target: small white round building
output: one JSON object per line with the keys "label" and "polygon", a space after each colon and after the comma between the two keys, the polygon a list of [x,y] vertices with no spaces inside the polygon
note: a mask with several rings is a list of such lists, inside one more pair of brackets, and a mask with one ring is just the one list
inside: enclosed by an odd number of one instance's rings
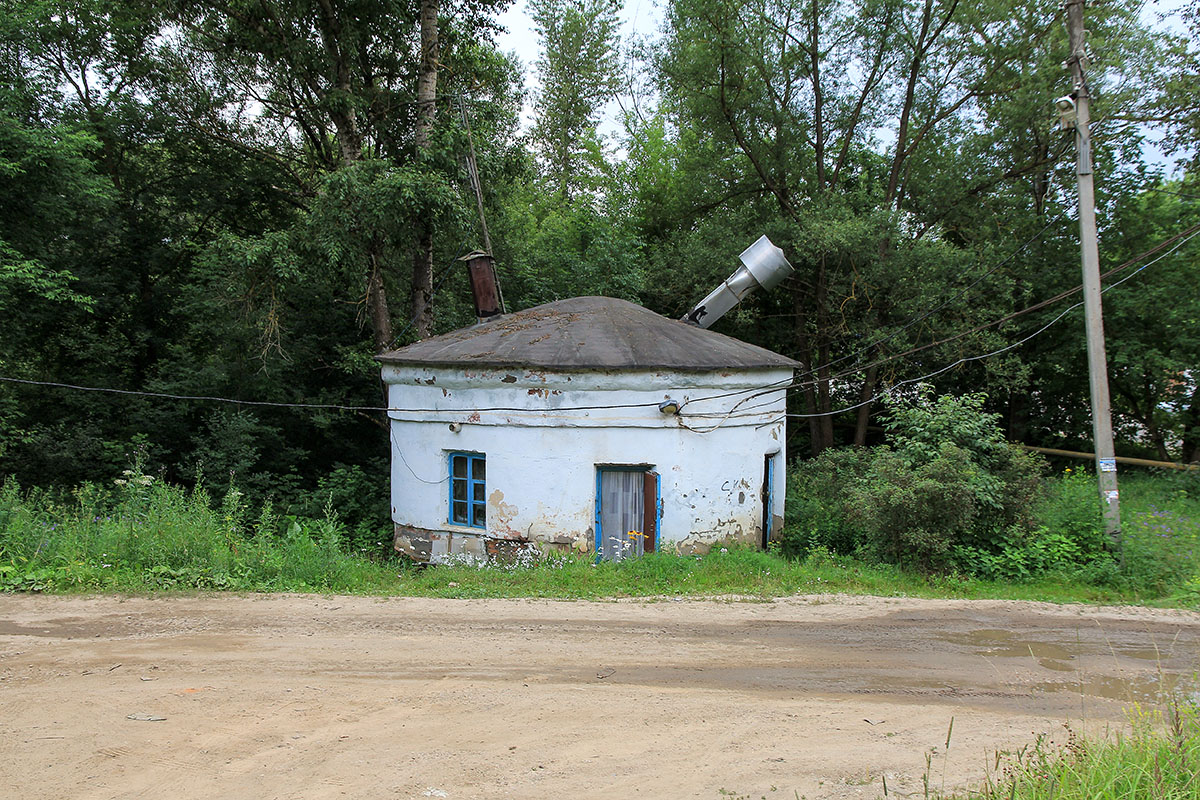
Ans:
{"label": "small white round building", "polygon": [[437,561],[452,553],[487,557],[532,543],[619,558],[666,547],[694,553],[726,540],[764,545],[781,524],[784,509],[785,395],[797,363],[778,354],[684,322],[670,320],[628,301],[601,297],[583,297],[551,303],[419,342],[379,357],[388,391],[392,445],[391,500],[396,549],[420,561]]}

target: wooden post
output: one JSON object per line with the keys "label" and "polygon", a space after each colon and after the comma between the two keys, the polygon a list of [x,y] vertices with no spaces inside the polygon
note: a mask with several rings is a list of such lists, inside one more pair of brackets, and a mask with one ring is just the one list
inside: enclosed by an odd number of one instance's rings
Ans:
{"label": "wooden post", "polygon": [[1102,311],[1092,160],[1089,124],[1089,94],[1084,72],[1087,60],[1083,11],[1085,0],[1067,0],[1066,8],[1070,55],[1067,63],[1071,71],[1074,88],[1078,194],[1086,336],[1097,477],[1104,513],[1105,530],[1115,548],[1121,548],[1119,498],[1111,419],[1111,404],[1107,373]]}

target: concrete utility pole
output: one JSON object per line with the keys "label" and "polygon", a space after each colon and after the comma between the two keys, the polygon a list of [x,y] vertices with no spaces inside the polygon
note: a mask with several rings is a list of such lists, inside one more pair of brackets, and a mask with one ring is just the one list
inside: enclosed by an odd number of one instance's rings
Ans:
{"label": "concrete utility pole", "polygon": [[1085,0],[1065,0],[1070,51],[1067,65],[1071,72],[1074,89],[1072,96],[1059,100],[1060,111],[1067,112],[1073,99],[1075,114],[1074,129],[1076,133],[1078,195],[1086,334],[1097,476],[1104,513],[1105,530],[1114,546],[1119,549],[1121,544],[1120,518],[1116,466],[1112,432],[1110,395],[1107,371],[1103,325],[1091,147],[1089,125],[1089,94],[1084,72],[1087,64],[1084,13]]}

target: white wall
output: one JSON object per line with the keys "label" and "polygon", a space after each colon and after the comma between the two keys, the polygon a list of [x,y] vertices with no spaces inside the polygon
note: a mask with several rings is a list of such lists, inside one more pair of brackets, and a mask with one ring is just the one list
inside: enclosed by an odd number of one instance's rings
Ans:
{"label": "white wall", "polygon": [[[448,453],[457,451],[483,453],[487,461],[487,536],[531,540],[587,551],[594,547],[596,465],[649,465],[661,475],[662,515],[658,541],[700,551],[715,541],[739,539],[756,544],[761,538],[763,457],[777,453],[773,513],[780,521],[783,515],[784,388],[791,380],[790,370],[763,370],[734,373],[577,373],[401,367],[388,364],[382,373],[389,386],[392,427],[392,519],[400,526],[459,534],[453,537],[434,536],[433,557],[442,552],[479,552],[479,544],[468,540],[482,530],[449,523]],[[667,397],[685,404],[679,415],[662,414],[656,406]]]}

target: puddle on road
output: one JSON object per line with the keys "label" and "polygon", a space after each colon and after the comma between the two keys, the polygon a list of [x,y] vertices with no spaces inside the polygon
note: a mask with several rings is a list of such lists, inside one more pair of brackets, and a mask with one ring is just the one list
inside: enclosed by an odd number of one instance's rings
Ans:
{"label": "puddle on road", "polygon": [[975,654],[993,657],[1031,657],[1047,668],[1059,670],[1071,670],[1071,666],[1060,663],[1074,659],[1075,655],[1069,650],[1059,645],[1024,639],[1011,631],[994,629],[985,629],[965,633],[945,634],[941,638],[946,641],[975,648]]}
{"label": "puddle on road", "polygon": [[[1073,650],[1063,645],[1022,638],[1020,634],[1001,629],[984,629],[971,632],[943,634],[940,639],[973,648],[976,654],[992,657],[1009,658],[1031,657],[1040,661],[1066,662],[1075,659],[1077,655],[1089,655],[1089,648],[1083,647]],[[1133,646],[1107,642],[1098,649],[1092,648],[1095,653],[1125,657],[1146,661],[1165,662],[1181,655],[1174,641],[1160,647]],[[1052,669],[1074,669],[1068,665],[1042,663]]]}
{"label": "puddle on road", "polygon": [[75,617],[46,620],[35,625],[22,625],[10,620],[0,618],[0,636],[6,635],[11,636],[18,635],[48,638],[77,638],[91,635],[92,630],[78,623],[83,622],[82,618]]}
{"label": "puddle on road", "polygon": [[1156,662],[1165,660],[1173,655],[1173,648],[1162,649],[1150,648],[1126,648],[1116,647],[1117,654],[1143,660],[1156,661]]}
{"label": "puddle on road", "polygon": [[1198,695],[1194,689],[1189,690],[1176,674],[1121,677],[1105,676],[1083,676],[1081,680],[1068,680],[1037,683],[1031,687],[1034,691],[1053,692],[1068,692],[1132,703],[1161,702],[1174,695],[1188,701]]}
{"label": "puddle on road", "polygon": [[[1035,683],[1030,687],[1033,691],[1050,692],[1069,692],[1127,702],[1158,702],[1174,695],[1194,702],[1200,697],[1194,673],[1184,675],[1161,671],[1155,674],[1108,676],[1091,674],[1091,670],[1080,670],[1075,662],[1077,655],[1090,655],[1089,648],[1081,647],[1074,651],[1061,645],[1023,638],[1019,633],[1000,629],[984,629],[965,633],[944,634],[941,638],[946,641],[972,648],[977,655],[999,658],[1032,658],[1042,667],[1053,671],[1077,673],[1075,679],[1066,678]],[[1134,647],[1107,644],[1106,648],[1113,657],[1126,657],[1160,664],[1179,655],[1174,648]]]}

